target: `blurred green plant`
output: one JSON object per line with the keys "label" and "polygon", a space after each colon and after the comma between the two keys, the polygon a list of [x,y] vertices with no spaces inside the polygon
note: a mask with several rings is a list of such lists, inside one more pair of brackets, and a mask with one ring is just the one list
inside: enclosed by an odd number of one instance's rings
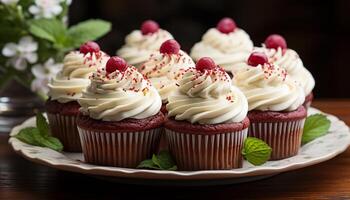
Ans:
{"label": "blurred green plant", "polygon": [[59,70],[64,56],[67,52],[79,47],[84,42],[98,39],[110,31],[111,27],[111,23],[98,19],[90,19],[68,27],[67,22],[67,15],[69,6],[72,1],[66,0],[0,0],[0,48],[1,52],[0,57],[0,89],[5,86],[8,81],[14,79],[21,84],[30,88],[34,92],[45,98],[47,90],[47,83]]}

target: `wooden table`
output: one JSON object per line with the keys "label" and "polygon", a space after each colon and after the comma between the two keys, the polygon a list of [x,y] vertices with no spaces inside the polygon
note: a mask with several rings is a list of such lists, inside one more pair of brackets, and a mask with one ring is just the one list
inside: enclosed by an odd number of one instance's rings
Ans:
{"label": "wooden table", "polygon": [[[281,199],[350,199],[350,149],[344,153],[329,161],[314,166],[281,174],[264,180],[236,185],[203,187],[156,187],[146,186],[126,185],[100,180],[89,176],[56,170],[29,162],[17,155],[12,151],[7,143],[8,138],[5,134],[0,135],[0,199],[71,199],[132,199],[136,198],[145,199],[161,199],[166,200],[175,198],[180,199]],[[330,100],[318,100],[312,105],[322,110],[336,115],[350,125],[350,99],[346,99],[338,100],[332,99]]]}

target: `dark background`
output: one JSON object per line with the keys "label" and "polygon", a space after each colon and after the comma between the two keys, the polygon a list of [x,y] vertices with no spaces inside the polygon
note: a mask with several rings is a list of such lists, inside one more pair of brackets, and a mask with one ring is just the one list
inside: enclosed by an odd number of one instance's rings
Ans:
{"label": "dark background", "polygon": [[350,0],[313,1],[273,0],[193,0],[143,0],[139,1],[133,0],[101,0],[97,1],[73,0],[70,12],[70,22],[74,24],[89,18],[100,18],[113,22],[113,31],[99,41],[103,49],[113,56],[116,50],[124,43],[125,36],[134,29],[139,29],[140,24],[147,19],[155,19],[161,27],[169,31],[180,43],[185,51],[189,51],[192,45],[200,39],[207,29],[216,25],[217,21],[226,16],[232,17],[238,26],[245,30],[251,37],[255,45],[259,46],[270,33],[280,33],[287,39],[288,47],[297,51],[303,60],[304,64],[312,73],[317,81],[314,91],[316,98],[325,97],[350,97],[349,75],[350,71],[350,52],[349,48],[350,40]]}

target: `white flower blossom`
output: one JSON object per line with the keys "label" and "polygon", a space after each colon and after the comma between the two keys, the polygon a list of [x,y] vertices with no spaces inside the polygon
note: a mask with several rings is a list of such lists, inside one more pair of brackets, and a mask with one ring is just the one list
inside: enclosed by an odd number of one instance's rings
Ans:
{"label": "white flower blossom", "polygon": [[17,4],[19,0],[1,0],[1,3],[8,5],[11,4]]}
{"label": "white flower blossom", "polygon": [[60,63],[55,63],[54,59],[50,58],[43,64],[37,64],[32,67],[31,70],[35,78],[32,82],[31,85],[31,90],[34,92],[41,93],[46,95],[48,92],[48,84],[51,79],[56,76],[57,73],[61,70],[63,65]]}
{"label": "white flower blossom", "polygon": [[35,5],[31,5],[29,8],[29,12],[35,16],[35,18],[50,18],[54,17],[58,15],[62,12],[62,8],[60,4],[61,0],[35,0]]}
{"label": "white flower blossom", "polygon": [[26,37],[22,37],[19,41],[18,44],[14,43],[8,43],[3,47],[2,52],[3,55],[10,58],[7,64],[12,66],[16,69],[22,71],[26,69],[27,67],[27,62],[32,64],[36,62],[38,58],[38,56],[36,52],[38,48],[38,43],[30,36],[24,36]]}
{"label": "white flower blossom", "polygon": [[61,0],[64,2],[68,5],[71,5],[72,1],[73,0]]}

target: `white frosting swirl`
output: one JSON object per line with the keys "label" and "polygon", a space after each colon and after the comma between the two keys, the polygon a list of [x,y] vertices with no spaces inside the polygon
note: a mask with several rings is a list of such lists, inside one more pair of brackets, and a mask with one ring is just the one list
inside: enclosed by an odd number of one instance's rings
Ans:
{"label": "white frosting swirl", "polygon": [[287,77],[287,71],[275,65],[269,64],[267,63],[263,65],[259,65],[255,67],[247,64],[237,72],[233,73],[233,84],[239,87],[245,95],[248,100],[249,110],[274,111],[292,111],[296,109],[303,104],[305,97],[303,90],[296,82],[296,81]]}
{"label": "white frosting swirl", "polygon": [[143,35],[140,30],[135,30],[128,35],[127,35],[125,40],[125,44],[122,48],[117,51],[117,55],[123,58],[131,65],[133,65],[138,68],[143,63],[148,59],[151,54],[159,50],[160,47],[163,42],[170,39],[173,39],[173,37],[170,33],[163,29],[159,29],[158,31],[152,34]]}
{"label": "white frosting swirl", "polygon": [[263,48],[255,48],[256,51],[263,52],[268,56],[269,60],[269,62],[273,63],[287,70],[289,76],[298,82],[302,87],[306,96],[310,94],[312,91],[315,85],[315,81],[312,75],[304,66],[302,61],[299,56],[294,50],[290,49],[288,49],[284,51],[280,48],[276,49],[278,50],[272,48],[270,49],[262,47]]}
{"label": "white frosting swirl", "polygon": [[253,44],[248,34],[243,30],[238,28],[233,32],[226,34],[219,31],[215,28],[211,28],[204,34],[200,42],[195,44],[191,50],[190,56],[196,61],[203,57],[211,57],[215,62],[217,64],[222,67],[227,71],[231,72],[235,67],[239,63],[245,62],[251,52],[253,48]]}
{"label": "white frosting swirl", "polygon": [[166,103],[168,96],[176,90],[177,79],[178,79],[183,71],[190,68],[194,68],[195,65],[191,57],[189,57],[185,52],[181,51],[177,54],[164,54],[159,52],[152,54],[148,60],[141,66],[141,73],[145,75],[148,79],[149,78],[152,84],[158,91],[162,99],[163,103]]}
{"label": "white frosting swirl", "polygon": [[66,55],[63,61],[63,69],[52,79],[48,85],[49,89],[48,97],[49,95],[52,100],[56,100],[61,103],[64,103],[76,100],[82,96],[82,90],[86,88],[90,84],[89,76],[98,68],[105,65],[109,57],[108,55],[101,51],[97,53],[92,53],[84,54],[77,51],[73,51]]}
{"label": "white frosting swirl", "polygon": [[143,75],[138,72],[136,68],[130,66],[125,72],[116,71],[107,75],[104,69],[98,71],[92,75],[90,86],[83,92],[83,96],[78,101],[81,106],[80,110],[84,115],[88,115],[94,119],[106,121],[120,121],[127,118],[142,119],[155,115],[159,112],[162,104],[161,99],[155,88],[150,83],[148,80],[144,79]]}
{"label": "white frosting swirl", "polygon": [[192,123],[207,124],[229,123],[234,122],[242,122],[246,116],[248,109],[247,101],[242,92],[237,89],[232,83],[227,73],[222,68],[216,68],[218,69],[201,72],[194,69],[187,69],[183,76],[183,79],[179,81],[179,87],[178,91],[169,97],[167,106],[168,116],[173,117],[177,120],[186,120]]}

